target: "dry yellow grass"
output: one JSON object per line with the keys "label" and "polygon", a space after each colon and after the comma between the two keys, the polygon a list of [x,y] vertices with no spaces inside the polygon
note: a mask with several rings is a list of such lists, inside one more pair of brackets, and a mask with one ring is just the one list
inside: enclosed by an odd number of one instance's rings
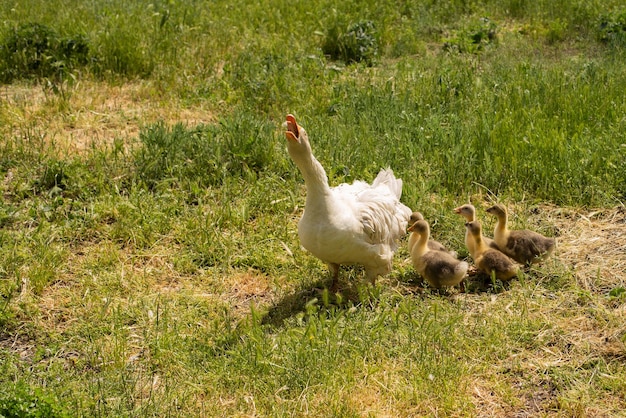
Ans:
{"label": "dry yellow grass", "polygon": [[[589,384],[595,379],[613,384],[616,378],[608,372],[595,376],[584,371],[596,364],[609,364],[615,360],[626,361],[626,348],[623,338],[626,333],[626,304],[623,298],[610,298],[609,291],[626,285],[626,212],[623,207],[592,211],[544,206],[537,209],[534,216],[542,219],[529,219],[530,223],[552,225],[558,235],[558,247],[554,257],[541,268],[548,280],[551,271],[571,271],[571,280],[563,284],[562,290],[552,291],[538,283],[530,298],[525,299],[527,317],[534,322],[545,324],[537,337],[543,343],[534,349],[517,349],[501,362],[493,363],[498,376],[480,376],[474,384],[474,399],[480,416],[530,417],[535,416],[564,416],[599,417],[612,416],[611,411],[626,408],[626,401],[618,394],[606,396],[604,405],[593,405]],[[555,381],[569,378],[575,374],[577,380],[584,376],[588,380],[569,383],[570,388],[565,394],[555,386]],[[510,370],[506,375],[505,392],[493,391],[493,382],[502,379],[502,370]],[[511,314],[508,306],[497,306],[496,315]],[[503,396],[516,400],[508,403],[502,402]],[[494,299],[493,304],[507,302]],[[516,405],[513,409],[502,404]]]}
{"label": "dry yellow grass", "polygon": [[564,263],[570,266],[581,288],[594,292],[607,292],[618,286],[626,287],[626,208],[620,207],[613,209],[604,209],[587,212],[555,208],[549,211],[549,215],[546,221],[555,224],[562,235],[559,239],[558,256]]}
{"label": "dry yellow grass", "polygon": [[114,139],[120,138],[124,140],[137,136],[141,127],[160,121],[168,123],[181,123],[191,126],[214,121],[212,111],[204,108],[200,105],[193,107],[185,107],[175,98],[164,95],[147,81],[128,82],[121,85],[113,85],[88,81],[82,81],[71,89],[68,100],[63,101],[52,93],[47,93],[42,87],[22,84],[3,85],[0,89],[0,121],[5,121],[0,127],[0,134],[18,135],[25,130],[33,130],[43,136],[46,141],[71,152],[81,152],[90,147],[112,143]]}

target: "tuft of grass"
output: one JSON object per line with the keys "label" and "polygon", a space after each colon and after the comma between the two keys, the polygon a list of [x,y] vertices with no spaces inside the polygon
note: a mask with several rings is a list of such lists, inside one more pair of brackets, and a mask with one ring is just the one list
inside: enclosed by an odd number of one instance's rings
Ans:
{"label": "tuft of grass", "polygon": [[327,31],[322,47],[322,51],[332,59],[344,61],[346,64],[363,62],[370,66],[373,65],[379,53],[379,46],[378,35],[373,21],[362,21],[350,24],[345,29],[338,23],[330,27]]}
{"label": "tuft of grass", "polygon": [[486,17],[484,17],[468,23],[467,27],[462,30],[451,38],[444,41],[443,48],[444,51],[475,54],[480,52],[486,47],[497,43],[497,24]]}
{"label": "tuft of grass", "polygon": [[3,389],[0,389],[0,415],[4,417],[17,417],[42,418],[46,417],[55,418],[60,418],[69,417],[70,415],[64,408],[60,407],[56,397],[40,388],[29,388],[27,384],[22,381],[20,381],[12,387],[7,387],[3,385]]}
{"label": "tuft of grass", "polygon": [[626,39],[626,9],[618,9],[610,13],[603,14],[599,19],[598,32],[599,39],[603,42],[619,46],[623,46]]}
{"label": "tuft of grass", "polygon": [[193,129],[187,129],[179,123],[171,128],[159,123],[148,127],[140,133],[141,146],[134,153],[137,179],[152,190],[161,182],[195,182],[200,187],[222,184],[229,176],[241,176],[245,179],[254,180],[263,172],[281,167],[277,163],[285,158],[279,159],[276,154],[276,147],[271,143],[273,126],[251,115],[244,113],[223,120],[217,126],[199,126]]}
{"label": "tuft of grass", "polygon": [[26,23],[19,26],[0,43],[0,82],[9,83],[17,79],[31,77],[41,79],[50,78],[54,80],[68,79],[71,73],[84,66],[88,63],[90,56],[90,46],[84,35],[79,34],[68,37],[61,37],[51,27],[38,23]]}

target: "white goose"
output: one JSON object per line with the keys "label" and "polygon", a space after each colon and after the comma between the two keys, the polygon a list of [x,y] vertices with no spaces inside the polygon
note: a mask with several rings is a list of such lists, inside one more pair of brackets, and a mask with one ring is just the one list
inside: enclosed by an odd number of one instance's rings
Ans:
{"label": "white goose", "polygon": [[329,266],[332,277],[332,290],[337,289],[340,264],[360,264],[364,266],[368,280],[373,284],[379,275],[384,275],[391,271],[394,253],[398,246],[397,240],[405,234],[412,210],[399,201],[402,190],[402,180],[395,178],[391,169],[382,169],[371,185],[362,181],[330,187],[324,168],[314,156],[305,130],[297,124],[294,115],[286,115],[286,135],[288,152],[303,176],[307,191],[304,213],[298,224],[298,233],[302,246]]}

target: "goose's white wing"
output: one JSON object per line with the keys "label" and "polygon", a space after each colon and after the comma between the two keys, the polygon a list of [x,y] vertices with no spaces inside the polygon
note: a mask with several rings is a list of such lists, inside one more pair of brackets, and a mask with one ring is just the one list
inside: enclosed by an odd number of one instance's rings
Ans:
{"label": "goose's white wing", "polygon": [[337,201],[352,212],[354,219],[360,223],[361,230],[365,235],[368,244],[381,244],[388,245],[393,252],[397,247],[397,239],[404,235],[407,227],[407,223],[412,211],[399,201],[402,187],[402,181],[394,177],[391,169],[382,170],[371,185],[362,181],[358,181],[352,184],[343,184],[332,189]]}

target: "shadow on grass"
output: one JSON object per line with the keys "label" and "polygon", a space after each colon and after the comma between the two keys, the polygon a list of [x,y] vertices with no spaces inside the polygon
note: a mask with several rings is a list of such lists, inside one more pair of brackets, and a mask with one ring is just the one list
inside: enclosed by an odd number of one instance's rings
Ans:
{"label": "shadow on grass", "polygon": [[365,304],[377,299],[380,295],[381,286],[372,286],[364,281],[361,271],[357,268],[348,268],[345,274],[340,274],[339,290],[334,294],[330,289],[330,279],[322,278],[310,284],[303,285],[291,294],[286,295],[271,307],[263,317],[261,323],[278,327],[282,326],[286,320],[302,312],[307,312],[307,307],[314,304],[324,308],[341,309],[348,309],[353,306]]}
{"label": "shadow on grass", "polygon": [[[359,279],[358,269],[349,273],[349,279],[341,281],[339,292],[333,293],[329,291],[330,281],[326,278],[319,279],[312,284],[303,285],[292,293],[285,296],[271,307],[262,317],[261,324],[279,327],[283,326],[285,321],[299,313],[307,311],[307,305],[318,304],[319,306],[346,309],[356,305],[366,304],[378,299],[382,290],[381,286],[372,286]],[[469,294],[492,293],[501,293],[510,289],[510,282],[503,282],[499,280],[492,281],[491,277],[485,274],[476,273],[464,278],[464,290],[460,291],[458,287],[454,289],[434,289],[430,287],[414,272],[407,272],[396,278],[403,284],[407,294],[416,295],[438,295],[444,297],[449,297],[460,292]]]}
{"label": "shadow on grass", "polygon": [[284,321],[300,312],[305,312],[307,304],[318,299],[321,293],[327,284],[327,279],[321,279],[313,283],[313,287],[309,286],[302,286],[290,294],[286,295],[272,306],[263,317],[261,323],[264,325],[272,325],[278,327],[282,326]]}
{"label": "shadow on grass", "polygon": [[[325,276],[315,281],[303,283],[291,293],[287,294],[270,307],[260,311],[252,308],[251,314],[223,332],[210,349],[211,355],[229,355],[232,350],[246,340],[245,335],[258,333],[263,334],[267,333],[266,325],[277,329],[287,326],[287,322],[301,314],[311,314],[316,315],[326,312],[334,315],[343,310],[347,310],[357,307],[367,308],[375,306],[380,299],[382,294],[390,286],[380,283],[374,286],[364,282],[358,269],[354,269],[341,276],[339,292],[333,293],[329,291],[330,280]],[[473,274],[466,278],[465,292],[461,292],[457,289],[432,289],[413,271],[407,271],[394,276],[391,282],[398,280],[393,288],[403,297],[425,300],[433,297],[454,300],[459,294],[500,293],[510,290],[510,282],[492,281],[489,276],[482,274]]]}
{"label": "shadow on grass", "polygon": [[300,314],[318,314],[325,311],[332,312],[347,310],[356,305],[363,305],[374,302],[379,297],[381,288],[363,284],[357,280],[341,281],[341,291],[333,295],[329,290],[330,280],[324,277],[312,282],[303,283],[293,292],[286,295],[268,309],[258,310],[252,305],[250,314],[237,321],[226,329],[220,331],[219,335],[214,337],[214,343],[209,346],[206,351],[206,356],[230,356],[243,344],[247,341],[253,341],[245,337],[249,335],[264,335],[268,332],[266,325],[277,329],[287,326],[286,322]]}
{"label": "shadow on grass", "polygon": [[[303,284],[291,294],[286,295],[272,306],[261,318],[261,324],[279,327],[283,326],[285,321],[299,313],[307,311],[307,306],[314,304],[323,307],[337,309],[347,309],[356,305],[365,305],[378,299],[383,288],[379,285],[373,286],[365,283],[363,279],[363,272],[358,268],[342,269],[340,284],[340,289],[336,294],[329,291],[330,281],[326,276],[312,283]],[[453,289],[435,289],[430,287],[413,271],[407,271],[395,277],[402,284],[407,295],[438,295],[444,297],[453,297],[456,293],[476,294],[487,293],[496,294],[510,290],[511,281],[503,282],[499,280],[494,280],[488,275],[474,271],[463,280],[464,286],[462,290],[457,287]]]}
{"label": "shadow on grass", "polygon": [[499,280],[493,280],[489,275],[474,271],[464,278],[462,282],[462,286],[457,286],[450,288],[445,288],[437,289],[429,286],[427,282],[422,279],[418,274],[413,271],[408,271],[398,278],[399,281],[407,286],[410,294],[424,294],[437,295],[447,297],[453,296],[459,293],[471,294],[492,293],[501,293],[510,289],[510,282],[503,282]]}

